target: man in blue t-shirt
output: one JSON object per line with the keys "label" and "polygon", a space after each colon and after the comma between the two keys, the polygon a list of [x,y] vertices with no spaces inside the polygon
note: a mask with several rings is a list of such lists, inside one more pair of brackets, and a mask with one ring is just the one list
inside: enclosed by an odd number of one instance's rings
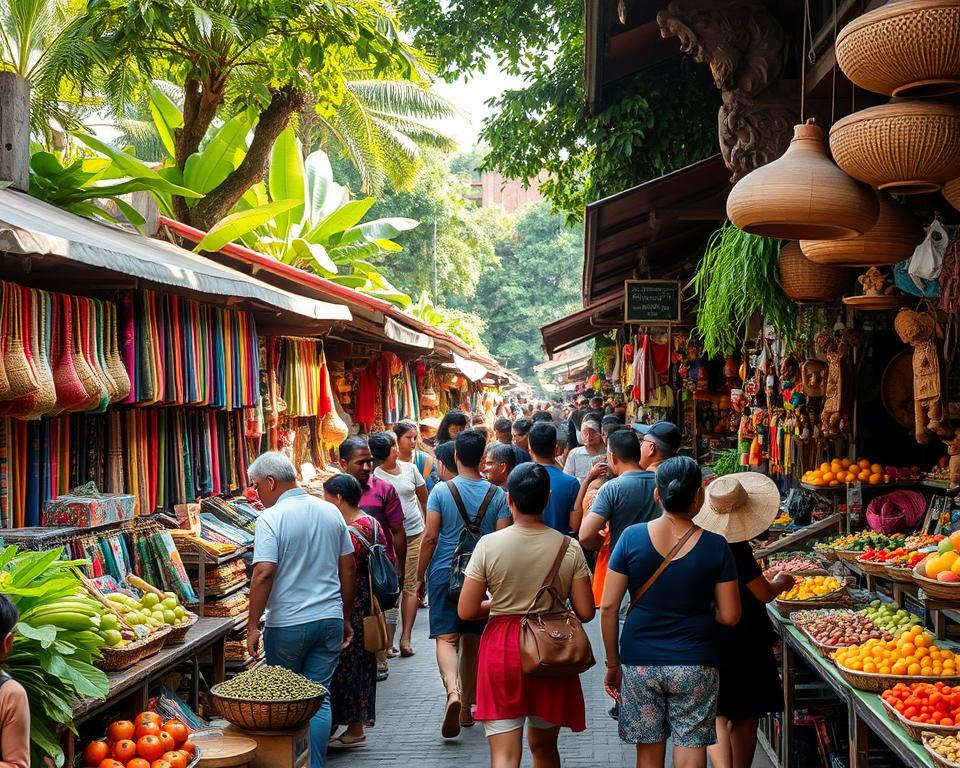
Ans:
{"label": "man in blue t-shirt", "polygon": [[556,464],[557,438],[557,428],[551,423],[542,421],[534,424],[529,433],[528,442],[533,462],[543,465],[546,469],[550,479],[550,495],[548,503],[543,513],[543,523],[566,535],[571,534],[570,519],[580,488],[580,484],[577,479],[564,473]]}
{"label": "man in blue t-shirt", "polygon": [[[457,473],[451,481],[438,483],[431,491],[427,501],[426,526],[422,539],[417,579],[421,598],[427,581],[429,588],[429,611],[430,635],[437,643],[437,663],[448,696],[441,729],[443,738],[457,737],[461,728],[474,725],[471,706],[475,703],[479,639],[486,622],[464,621],[458,617],[456,601],[449,594],[450,573],[453,558],[466,525],[449,485],[455,485],[468,518],[475,522],[486,499],[486,508],[478,527],[482,535],[509,525],[512,519],[504,490],[482,478],[480,471],[486,440],[479,431],[468,429],[456,435],[454,457]],[[445,456],[439,456],[447,477],[451,472]]]}

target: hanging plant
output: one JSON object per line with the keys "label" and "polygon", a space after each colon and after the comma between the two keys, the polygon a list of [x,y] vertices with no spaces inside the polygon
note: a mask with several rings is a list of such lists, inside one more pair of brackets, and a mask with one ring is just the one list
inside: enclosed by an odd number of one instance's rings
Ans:
{"label": "hanging plant", "polygon": [[697,335],[701,339],[705,353],[710,357],[727,356],[738,348],[750,318],[756,314],[763,315],[790,349],[797,341],[797,306],[782,291],[777,262],[782,241],[746,233],[728,222],[712,236],[691,284],[697,303]]}

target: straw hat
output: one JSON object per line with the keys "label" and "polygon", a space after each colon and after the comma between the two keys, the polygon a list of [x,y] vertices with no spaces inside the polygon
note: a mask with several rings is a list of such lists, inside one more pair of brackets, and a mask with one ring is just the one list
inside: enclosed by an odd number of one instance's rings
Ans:
{"label": "straw hat", "polygon": [[728,543],[748,541],[767,530],[777,515],[780,503],[780,496],[776,484],[767,476],[752,471],[719,477],[707,487],[704,505],[693,522],[702,528],[724,536]]}
{"label": "straw hat", "polygon": [[424,426],[434,430],[434,431],[438,430],[441,422],[441,419],[437,417],[427,417],[425,418],[421,418],[418,423],[420,426]]}

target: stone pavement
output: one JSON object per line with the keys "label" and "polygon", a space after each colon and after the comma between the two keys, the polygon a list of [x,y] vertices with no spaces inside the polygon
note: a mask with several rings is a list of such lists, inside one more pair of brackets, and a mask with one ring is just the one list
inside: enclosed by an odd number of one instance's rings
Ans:
{"label": "stone pavement", "polygon": [[[459,738],[448,741],[440,737],[439,726],[445,701],[434,657],[434,644],[427,636],[428,623],[426,610],[420,610],[414,631],[413,646],[417,652],[413,658],[391,660],[389,678],[378,685],[376,727],[367,730],[368,748],[330,754],[327,764],[330,768],[372,768],[407,765],[411,768],[480,768],[489,764],[488,752],[481,724],[463,730]],[[600,662],[582,677],[587,713],[587,731],[579,734],[561,730],[560,751],[563,768],[591,768],[632,766],[635,762],[635,749],[619,742],[616,723],[605,713],[612,703],[602,690],[604,671],[598,619],[588,625],[591,641]],[[769,768],[770,764],[763,755],[754,762],[755,768]],[[525,750],[522,766],[527,768],[531,765],[529,751]]]}

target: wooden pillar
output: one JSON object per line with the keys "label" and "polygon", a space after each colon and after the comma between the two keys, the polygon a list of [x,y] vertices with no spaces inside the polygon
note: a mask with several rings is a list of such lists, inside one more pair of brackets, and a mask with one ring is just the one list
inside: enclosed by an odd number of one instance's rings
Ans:
{"label": "wooden pillar", "polygon": [[30,105],[29,100],[30,87],[28,81],[16,73],[2,72],[0,76],[0,182],[9,182],[12,187],[27,192],[29,185],[29,163],[30,159],[29,132]]}

